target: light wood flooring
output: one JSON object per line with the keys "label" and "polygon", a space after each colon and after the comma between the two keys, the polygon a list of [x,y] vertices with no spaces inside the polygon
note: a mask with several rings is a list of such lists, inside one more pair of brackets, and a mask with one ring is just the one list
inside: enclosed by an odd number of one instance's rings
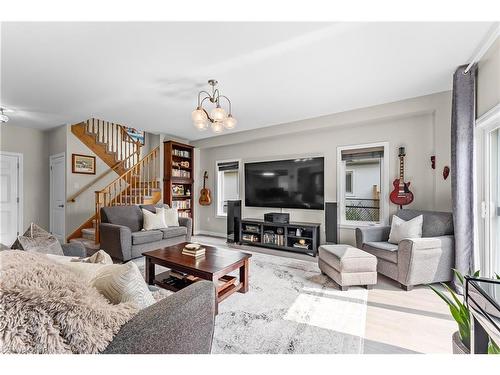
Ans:
{"label": "light wood flooring", "polygon": [[[457,330],[456,324],[452,318],[447,307],[432,290],[425,286],[418,286],[408,292],[401,289],[396,282],[379,274],[377,285],[373,289],[368,291],[366,325],[364,337],[364,353],[451,353],[451,334]],[[285,256],[317,263],[317,258],[305,255],[269,249],[235,245],[234,248],[279,256]],[[227,246],[223,238],[204,236],[194,236],[192,241],[217,246]]]}

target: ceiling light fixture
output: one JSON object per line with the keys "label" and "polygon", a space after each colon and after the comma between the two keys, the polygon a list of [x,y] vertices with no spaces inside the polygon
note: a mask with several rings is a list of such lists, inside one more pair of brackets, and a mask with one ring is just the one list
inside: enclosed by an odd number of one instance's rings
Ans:
{"label": "ceiling light fixture", "polygon": [[1,123],[5,123],[9,121],[9,117],[8,116],[4,114],[4,108],[1,108],[0,106],[0,121]]}
{"label": "ceiling light fixture", "polygon": [[[192,113],[192,118],[194,126],[201,131],[205,130],[211,127],[212,131],[216,133],[220,133],[225,129],[232,129],[236,126],[237,120],[232,116],[231,109],[231,101],[225,96],[220,94],[219,90],[214,87],[219,83],[217,81],[212,79],[207,82],[212,88],[212,93],[203,90],[198,93],[198,106]],[[209,112],[203,108],[203,104],[207,99],[216,106]],[[228,113],[220,106],[220,98],[224,98],[228,103],[229,112]],[[202,98],[203,95],[207,95],[206,96]]]}

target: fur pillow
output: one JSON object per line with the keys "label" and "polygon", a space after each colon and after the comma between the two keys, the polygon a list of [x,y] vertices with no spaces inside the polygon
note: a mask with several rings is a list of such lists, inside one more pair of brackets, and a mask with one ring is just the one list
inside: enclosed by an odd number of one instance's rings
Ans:
{"label": "fur pillow", "polygon": [[62,353],[89,354],[101,352],[105,349],[119,330],[138,310],[130,303],[113,305],[93,287],[62,265],[51,260],[43,254],[11,250],[0,252],[1,289],[0,298],[0,320],[1,324],[0,353],[37,354],[53,354]]}
{"label": "fur pillow", "polygon": [[399,244],[403,239],[408,238],[422,238],[423,215],[420,215],[410,220],[406,221],[393,214],[390,233],[388,242],[395,244]]}
{"label": "fur pillow", "polygon": [[175,226],[179,226],[178,214],[178,210],[174,208],[164,207],[156,207],[156,213],[163,213],[165,222],[167,226],[168,227]]}
{"label": "fur pillow", "polygon": [[143,215],[143,229],[146,230],[163,229],[167,227],[163,213],[153,213],[148,210],[144,209],[142,209]]}
{"label": "fur pillow", "polygon": [[133,262],[129,262],[122,264],[106,265],[99,269],[90,283],[112,303],[117,304],[125,302],[131,303],[139,309],[145,308],[155,303],[155,301],[137,265]]}

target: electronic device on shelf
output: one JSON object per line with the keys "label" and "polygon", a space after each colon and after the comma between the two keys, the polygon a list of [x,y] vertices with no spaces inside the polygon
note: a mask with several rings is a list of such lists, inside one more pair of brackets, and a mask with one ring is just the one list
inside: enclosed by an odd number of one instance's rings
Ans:
{"label": "electronic device on shelf", "polygon": [[227,242],[232,243],[236,242],[236,243],[240,241],[240,234],[241,212],[241,200],[228,200],[227,203]]}
{"label": "electronic device on shelf", "polygon": [[271,212],[273,213],[268,213],[264,214],[264,221],[275,223],[281,223],[285,224],[289,223],[290,215],[289,213],[281,213]]}

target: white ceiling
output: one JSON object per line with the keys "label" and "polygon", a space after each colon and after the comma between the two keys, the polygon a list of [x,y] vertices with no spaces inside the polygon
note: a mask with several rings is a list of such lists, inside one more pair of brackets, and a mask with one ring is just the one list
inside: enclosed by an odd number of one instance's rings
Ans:
{"label": "white ceiling", "polygon": [[93,117],[124,124],[149,131],[166,133],[193,140],[214,136],[210,131],[200,132],[191,125],[190,113],[196,107],[197,91],[208,88],[206,82],[210,78],[218,79],[220,91],[232,100],[234,115],[238,121],[236,132],[424,95],[451,89],[453,71],[458,65],[467,63],[492,25],[487,23],[189,23],[3,23],[1,31],[1,104],[15,111],[9,114],[14,125],[42,128],[77,122]]}

